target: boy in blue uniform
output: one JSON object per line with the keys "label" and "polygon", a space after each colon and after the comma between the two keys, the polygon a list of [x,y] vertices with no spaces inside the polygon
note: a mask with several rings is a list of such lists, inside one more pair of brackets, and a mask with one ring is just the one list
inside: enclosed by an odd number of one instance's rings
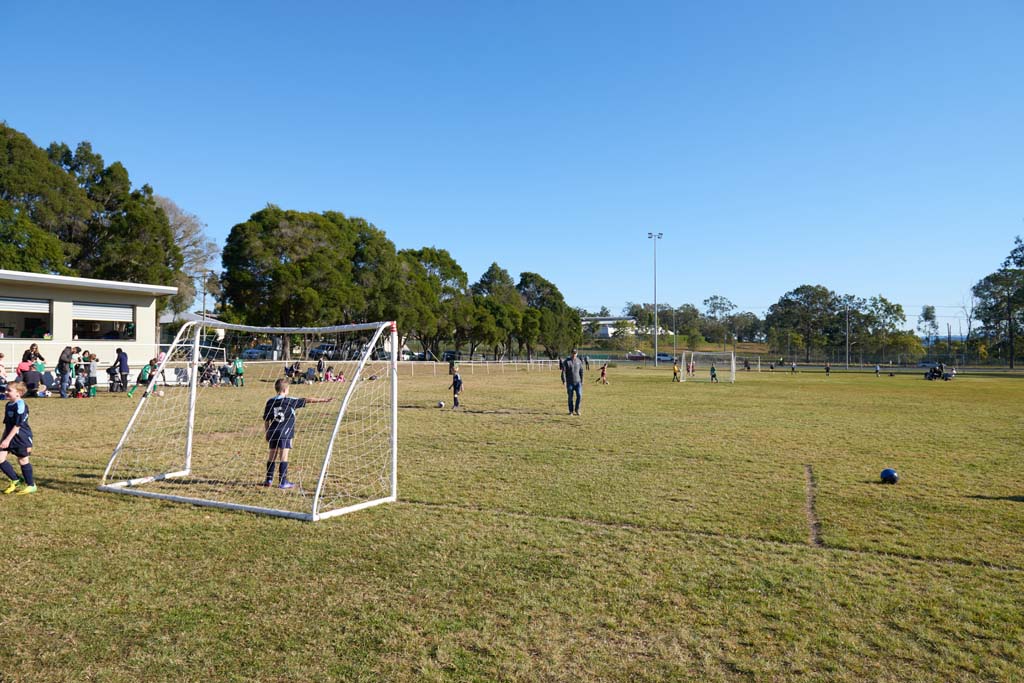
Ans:
{"label": "boy in blue uniform", "polygon": [[268,487],[272,485],[275,462],[279,461],[279,489],[293,489],[296,485],[287,479],[288,459],[294,436],[296,411],[310,403],[326,403],[334,398],[289,398],[289,379],[280,377],[275,383],[276,396],[267,401],[263,415],[265,430],[265,436],[269,446],[269,451],[266,466],[266,477],[262,485]]}
{"label": "boy in blue uniform", "polygon": [[[6,394],[8,401],[5,408],[3,437],[0,441],[0,471],[10,479],[9,485],[3,490],[4,494],[22,495],[35,493],[37,489],[34,479],[32,466],[29,461],[33,443],[33,435],[28,423],[29,409],[22,397],[26,391],[26,386],[20,382],[13,382],[8,385]],[[8,453],[15,455],[18,459],[22,474],[19,479],[12,466],[7,460]]]}
{"label": "boy in blue uniform", "polygon": [[455,368],[453,374],[453,379],[449,389],[453,389],[453,409],[458,408],[460,404],[459,401],[459,394],[461,393],[463,386],[463,382],[461,376],[458,371],[458,368]]}

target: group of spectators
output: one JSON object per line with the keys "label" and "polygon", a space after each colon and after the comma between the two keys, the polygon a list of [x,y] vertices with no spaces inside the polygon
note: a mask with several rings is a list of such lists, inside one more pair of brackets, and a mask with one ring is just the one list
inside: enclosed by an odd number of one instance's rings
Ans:
{"label": "group of spectators", "polygon": [[[25,383],[27,397],[45,397],[51,395],[51,386],[57,390],[62,398],[95,396],[100,359],[96,354],[76,346],[67,346],[61,353],[54,367],[53,379],[48,383],[46,376],[47,371],[46,360],[40,352],[37,344],[33,343],[22,355],[22,360],[13,369],[13,376],[9,376],[4,355],[0,352],[0,388],[5,388],[10,380]],[[114,364],[107,369],[112,391],[124,391],[127,385],[129,371],[127,354],[118,347]]]}
{"label": "group of spectators", "polygon": [[239,387],[244,385],[244,362],[237,355],[233,361],[217,366],[212,358],[208,358],[200,370],[199,380],[201,385],[210,386],[226,385]]}
{"label": "group of spectators", "polygon": [[327,366],[323,356],[317,362],[315,367],[311,366],[303,370],[302,366],[300,361],[285,365],[284,371],[285,375],[292,383],[297,384],[319,382],[342,382],[347,381],[342,371],[336,373],[333,366]]}

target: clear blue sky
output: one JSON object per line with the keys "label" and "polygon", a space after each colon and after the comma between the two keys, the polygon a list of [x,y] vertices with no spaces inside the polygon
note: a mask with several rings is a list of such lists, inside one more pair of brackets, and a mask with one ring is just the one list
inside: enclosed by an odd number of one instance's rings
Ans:
{"label": "clear blue sky", "polygon": [[911,324],[922,304],[935,304],[941,316],[953,316],[973,283],[997,267],[1024,227],[1024,4],[1018,0],[964,2],[807,2],[659,3],[544,2],[360,3],[327,2],[11,3],[5,8],[0,117],[40,144],[89,140],[108,162],[122,160],[136,185],[147,183],[208,223],[210,236],[222,244],[232,226],[269,203],[300,210],[336,210],[371,220],[401,248],[435,245],[449,250],[474,281],[495,260],[514,275],[532,270],[556,282],[571,305],[593,309],[652,299],[652,246],[647,231],[664,232],[658,247],[658,300],[678,304],[720,294],[759,315],[785,292],[806,282],[865,297],[880,293],[905,305]]}

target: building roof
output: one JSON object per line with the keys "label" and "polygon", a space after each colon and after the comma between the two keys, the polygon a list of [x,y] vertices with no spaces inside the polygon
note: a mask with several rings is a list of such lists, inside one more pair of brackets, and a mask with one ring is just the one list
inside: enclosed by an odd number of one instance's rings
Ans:
{"label": "building roof", "polygon": [[199,322],[204,320],[208,323],[219,323],[219,319],[209,313],[206,314],[205,319],[201,314],[191,312],[175,313],[171,311],[166,312],[159,316],[158,324],[162,325],[169,324],[176,322],[189,322],[194,321]]}
{"label": "building roof", "polygon": [[36,284],[80,289],[127,292],[138,294],[150,294],[156,296],[162,296],[175,295],[178,291],[177,287],[148,284],[141,284],[56,275],[6,270],[0,269],[0,283],[10,282],[21,285],[29,283]]}

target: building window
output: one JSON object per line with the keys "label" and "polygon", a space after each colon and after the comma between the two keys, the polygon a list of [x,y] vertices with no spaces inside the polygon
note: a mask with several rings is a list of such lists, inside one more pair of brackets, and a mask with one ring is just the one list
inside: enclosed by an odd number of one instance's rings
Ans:
{"label": "building window", "polygon": [[52,332],[52,323],[51,302],[46,300],[0,297],[0,334],[8,338],[23,338],[40,339],[49,338]]}
{"label": "building window", "polygon": [[136,336],[135,313],[134,305],[117,305],[80,302],[73,302],[72,315],[72,330],[73,338],[79,340],[94,340],[98,339],[121,340],[134,340]]}

